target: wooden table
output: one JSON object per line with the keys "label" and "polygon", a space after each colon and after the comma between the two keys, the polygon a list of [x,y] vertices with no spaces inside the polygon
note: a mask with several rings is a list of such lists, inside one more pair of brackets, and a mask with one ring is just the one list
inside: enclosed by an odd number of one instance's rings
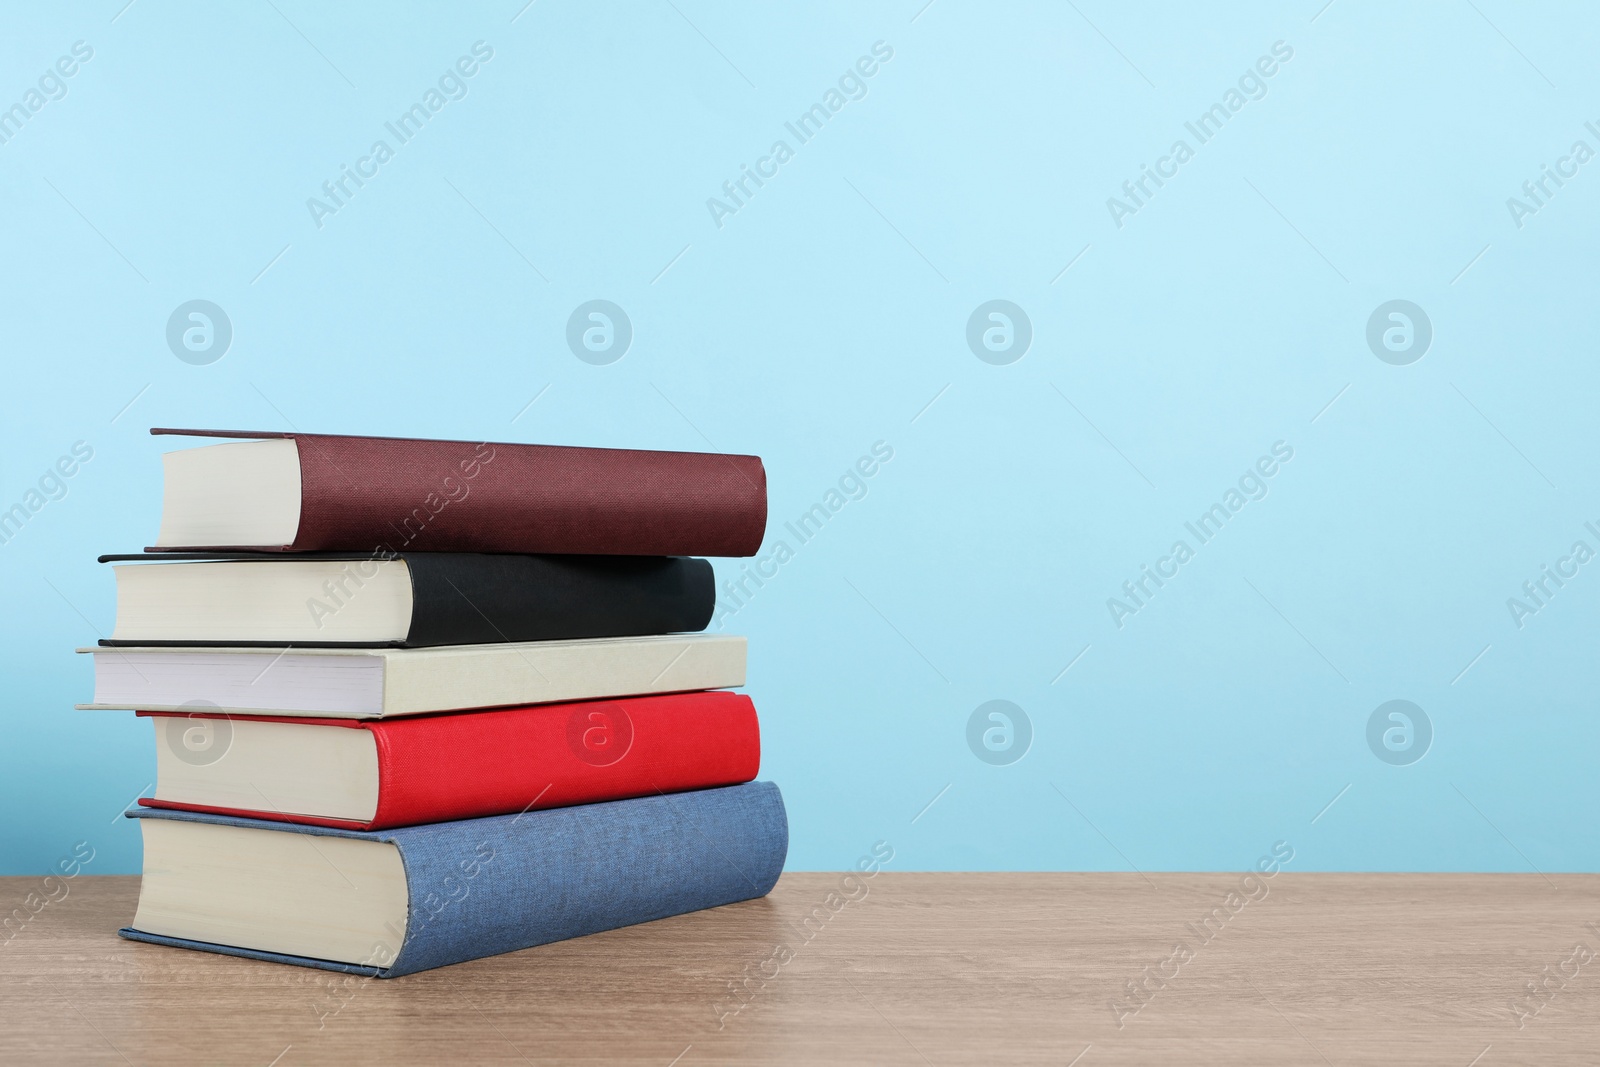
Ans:
{"label": "wooden table", "polygon": [[[771,898],[394,980],[368,980],[127,942],[113,934],[134,912],[136,878],[82,876],[0,948],[0,1064],[351,1064],[355,1062],[692,1066],[709,1063],[928,1064],[1443,1064],[1600,1064],[1600,955],[1600,875],[1367,875],[1279,873],[1263,896],[1229,910],[1228,893],[1241,891],[1239,874],[882,874],[870,881],[866,897],[840,906],[838,874],[786,874]],[[40,879],[3,878],[0,901],[20,903]]]}

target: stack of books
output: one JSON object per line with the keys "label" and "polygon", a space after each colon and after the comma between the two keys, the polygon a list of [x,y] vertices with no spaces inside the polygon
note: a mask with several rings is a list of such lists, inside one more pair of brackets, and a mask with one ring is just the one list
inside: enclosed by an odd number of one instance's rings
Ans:
{"label": "stack of books", "polygon": [[766,526],[765,472],[758,457],[344,436],[163,430],[151,432],[240,439],[167,453],[161,531],[153,549],[115,561],[117,617],[114,635],[93,649],[96,708],[135,710],[155,725],[158,783],[136,809],[145,847],[138,913],[121,935],[135,940],[388,977],[763,896],[776,884],[787,850],[787,819],[777,787],[760,781],[758,717],[745,695],[745,639],[704,633],[716,601],[708,555],[753,556]]}

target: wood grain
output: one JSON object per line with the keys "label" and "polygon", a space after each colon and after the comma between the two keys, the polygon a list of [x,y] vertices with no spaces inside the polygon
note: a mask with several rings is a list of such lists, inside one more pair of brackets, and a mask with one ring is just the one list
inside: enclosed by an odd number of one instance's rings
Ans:
{"label": "wood grain", "polygon": [[[788,874],[770,898],[390,981],[349,979],[327,973],[126,942],[113,932],[133,914],[137,879],[83,876],[0,947],[0,1064],[353,1064],[357,1062],[689,1066],[712,1063],[925,1064],[1435,1064],[1459,1066],[1600,1063],[1600,956],[1571,973],[1574,945],[1600,948],[1600,875],[1280,874],[1205,940],[1194,931],[1240,885],[1238,874],[881,874],[866,883],[866,897],[840,906],[840,875]],[[0,878],[0,902],[8,909],[39,889],[39,878]],[[1150,967],[1149,992],[1135,1014],[1113,1010]],[[1545,976],[1546,995],[1525,1000],[1526,984]],[[747,974],[744,998],[729,992]]]}

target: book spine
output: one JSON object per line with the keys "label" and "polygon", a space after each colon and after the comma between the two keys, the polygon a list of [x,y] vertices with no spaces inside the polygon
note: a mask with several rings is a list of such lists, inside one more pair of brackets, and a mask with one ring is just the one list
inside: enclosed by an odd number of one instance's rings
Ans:
{"label": "book spine", "polygon": [[383,719],[418,713],[614,698],[738,687],[746,683],[746,643],[743,637],[685,635],[630,639],[620,642],[540,642],[452,647],[447,649],[382,653],[384,664]]}
{"label": "book spine", "polygon": [[407,647],[616,637],[700,631],[709,623],[715,603],[714,575],[707,560],[681,557],[595,557],[460,553],[406,553],[402,557],[410,573],[413,595],[412,619],[405,643]]}
{"label": "book spine", "polygon": [[750,556],[758,550],[764,531],[767,509],[765,471],[757,456],[369,438],[297,434],[302,479],[302,508],[299,528],[291,551],[342,550],[400,553],[408,550],[613,555]]}
{"label": "book spine", "polygon": [[365,723],[375,738],[379,768],[379,798],[372,828],[405,826],[724,786],[750,781],[760,769],[759,725],[753,703],[743,694],[713,691],[613,700],[600,700]]}
{"label": "book spine", "polygon": [[397,956],[382,976],[391,977],[763,896],[770,892],[783,868],[788,839],[786,814],[777,786],[764,782],[684,794],[656,796],[482,820],[446,823],[394,831],[385,836],[399,847],[408,882],[409,916]]}
{"label": "book spine", "polygon": [[139,806],[156,810],[199,813],[257,820],[263,820],[327,828],[365,831],[373,828],[372,823],[353,820],[339,819],[288,813],[179,802],[167,801],[152,797],[142,797],[137,800]]}

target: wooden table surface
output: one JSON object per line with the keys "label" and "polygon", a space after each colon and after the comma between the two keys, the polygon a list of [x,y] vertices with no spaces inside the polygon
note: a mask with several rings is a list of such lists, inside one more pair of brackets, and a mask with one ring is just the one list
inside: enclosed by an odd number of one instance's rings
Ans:
{"label": "wooden table surface", "polygon": [[[356,1063],[605,1064],[690,1067],[706,1063],[929,1064],[1442,1064],[1600,1064],[1600,938],[1600,875],[1281,874],[1245,903],[1238,874],[878,874],[862,898],[844,904],[838,874],[786,874],[770,898],[384,982],[122,941],[114,933],[134,913],[136,878],[84,876],[0,945],[0,1064],[352,1064]],[[3,878],[0,901],[23,901],[40,879]]]}

